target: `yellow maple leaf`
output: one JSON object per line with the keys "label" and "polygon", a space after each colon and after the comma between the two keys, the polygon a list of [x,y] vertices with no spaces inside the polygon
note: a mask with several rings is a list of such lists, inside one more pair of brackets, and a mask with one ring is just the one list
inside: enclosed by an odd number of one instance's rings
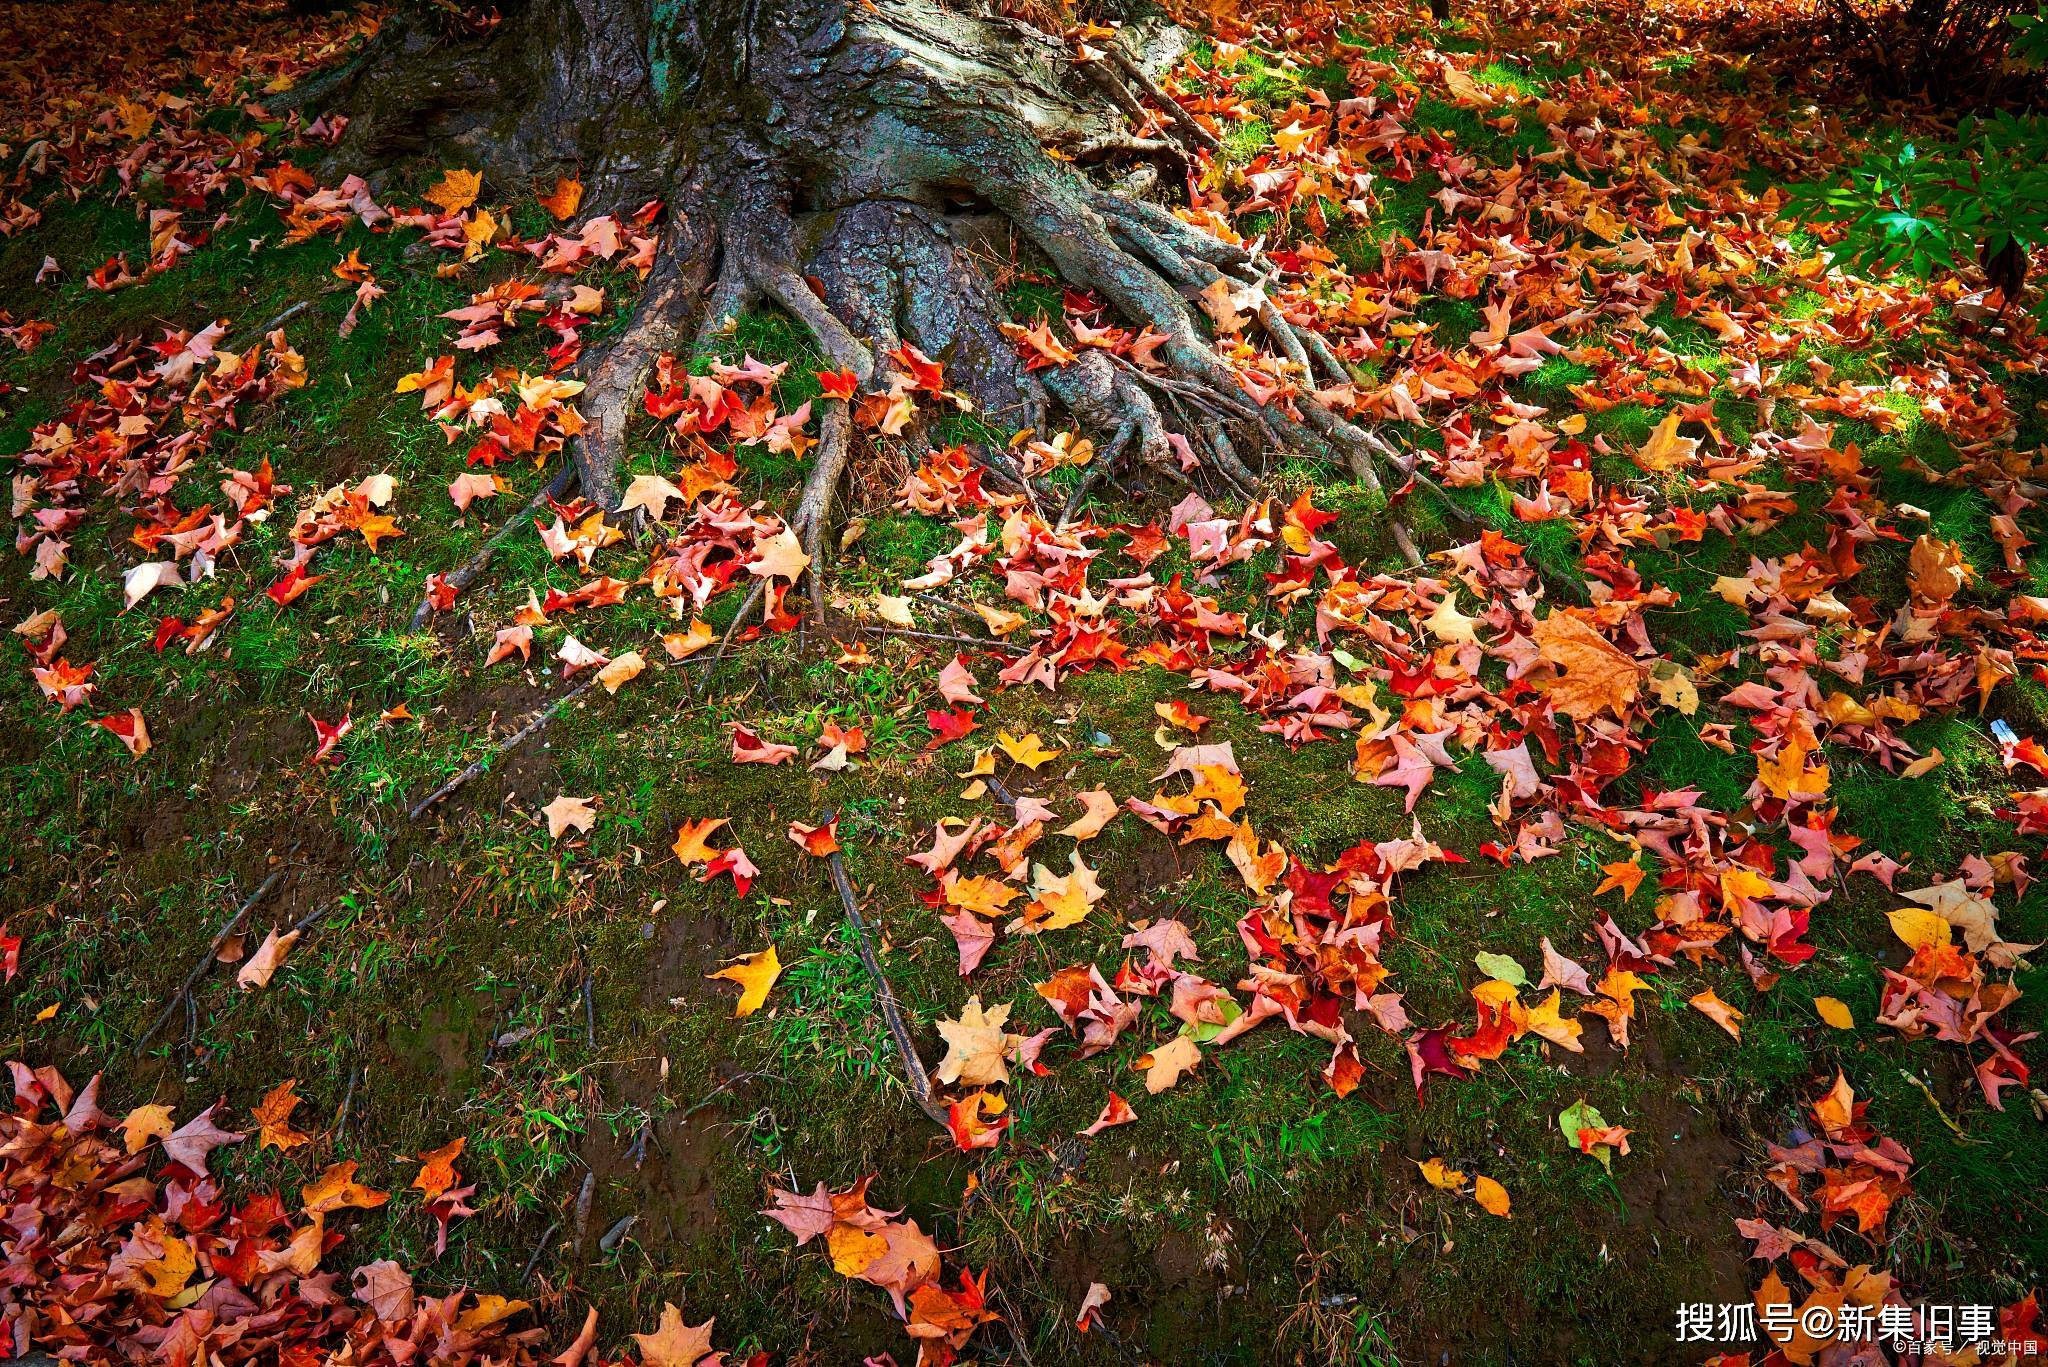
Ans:
{"label": "yellow maple leaf", "polygon": [[140,1264],[140,1269],[149,1280],[148,1293],[167,1299],[177,1296],[182,1291],[196,1269],[196,1256],[189,1244],[160,1227],[159,1231],[164,1249],[163,1255]]}
{"label": "yellow maple leaf", "polygon": [[1632,454],[1632,459],[1640,468],[1653,473],[1671,472],[1691,463],[1696,457],[1700,441],[1696,438],[1686,438],[1676,435],[1681,416],[1675,411],[1670,413],[1653,431],[1643,446]]}
{"label": "yellow maple leaf", "polygon": [[1745,1015],[1723,1001],[1711,987],[1689,998],[1688,1004],[1705,1015],[1739,1041],[1741,1035],[1740,1024]]}
{"label": "yellow maple leaf", "polygon": [[1189,794],[1193,799],[1214,801],[1223,815],[1227,817],[1236,814],[1243,806],[1247,787],[1242,776],[1221,765],[1199,765],[1197,769],[1199,780]]}
{"label": "yellow maple leaf", "polygon": [[709,847],[708,837],[727,823],[727,818],[708,818],[682,823],[672,849],[684,867],[711,862],[720,852]]}
{"label": "yellow maple leaf", "polygon": [[581,203],[583,187],[579,180],[558,176],[554,190],[549,196],[539,198],[537,202],[559,221],[565,221],[573,217]]}
{"label": "yellow maple leaf", "polygon": [[424,198],[450,215],[459,213],[474,203],[481,189],[481,172],[451,168],[444,173],[442,179],[425,193]]}
{"label": "yellow maple leaf", "polygon": [[998,732],[997,744],[1010,759],[1034,771],[1048,761],[1062,754],[1062,750],[1044,748],[1036,731],[1021,738],[1016,737],[1006,730]]}
{"label": "yellow maple leaf", "polygon": [[1567,1020],[1561,1016],[1561,989],[1553,988],[1548,998],[1529,1011],[1527,1019],[1528,1031],[1571,1052],[1583,1053],[1583,1046],[1580,1040],[1584,1027],[1577,1019]]}
{"label": "yellow maple leaf", "polygon": [[1438,1156],[1416,1164],[1425,1180],[1433,1187],[1445,1191],[1462,1192],[1465,1182],[1465,1174],[1460,1170],[1451,1168]]}
{"label": "yellow maple leaf", "polygon": [[886,1253],[888,1245],[885,1238],[868,1229],[836,1222],[827,1232],[827,1244],[835,1270],[845,1277],[856,1277]]}
{"label": "yellow maple leaf", "polygon": [[766,950],[745,957],[716,972],[708,974],[707,978],[728,980],[739,984],[743,990],[733,1013],[735,1019],[749,1016],[763,1004],[770,988],[782,973],[782,966],[775,947],[771,944]]}
{"label": "yellow maple leaf", "polygon": [[1610,890],[1620,890],[1624,901],[1631,899],[1642,881],[1644,872],[1637,857],[1633,856],[1628,860],[1611,863],[1600,866],[1605,879],[1595,888],[1593,895],[1598,896]]}

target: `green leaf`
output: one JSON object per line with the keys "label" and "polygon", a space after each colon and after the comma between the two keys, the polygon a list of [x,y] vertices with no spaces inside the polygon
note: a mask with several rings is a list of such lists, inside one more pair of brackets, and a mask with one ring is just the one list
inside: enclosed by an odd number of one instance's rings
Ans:
{"label": "green leaf", "polygon": [[[1571,1149],[1580,1151],[1579,1135],[1582,1130],[1604,1130],[1610,1128],[1609,1124],[1597,1109],[1581,1098],[1558,1115],[1559,1128]],[[1612,1150],[1603,1145],[1594,1147],[1591,1155],[1611,1171]]]}
{"label": "green leaf", "polygon": [[1526,972],[1516,959],[1507,955],[1490,952],[1480,952],[1474,955],[1474,961],[1478,968],[1490,978],[1500,980],[1518,988],[1526,986],[1529,981]]}

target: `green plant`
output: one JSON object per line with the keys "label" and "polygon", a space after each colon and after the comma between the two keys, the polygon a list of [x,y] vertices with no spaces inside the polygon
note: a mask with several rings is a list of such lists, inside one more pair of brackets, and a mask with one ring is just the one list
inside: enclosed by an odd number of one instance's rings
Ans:
{"label": "green plant", "polygon": [[1931,142],[1902,141],[1872,150],[1846,172],[1846,180],[1832,185],[1796,186],[1789,198],[1793,213],[1840,224],[1844,235],[1835,250],[1836,263],[1851,269],[1901,269],[1921,278],[1961,270],[1973,254],[1989,280],[2014,302],[2023,289],[2030,253],[2048,241],[2048,117],[2001,114],[1964,119],[1952,138]]}

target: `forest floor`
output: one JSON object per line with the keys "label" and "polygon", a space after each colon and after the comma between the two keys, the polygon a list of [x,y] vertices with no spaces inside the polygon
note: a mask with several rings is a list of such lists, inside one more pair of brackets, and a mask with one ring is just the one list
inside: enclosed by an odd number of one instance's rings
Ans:
{"label": "forest floor", "polygon": [[[475,586],[416,630],[414,606],[558,470],[567,396],[536,377],[611,325],[638,284],[630,220],[590,233],[548,186],[464,186],[432,152],[373,191],[398,224],[309,200],[321,144],[259,103],[354,43],[363,18],[88,4],[8,8],[7,168],[51,140],[7,192],[0,272],[0,446],[23,552],[0,567],[4,791],[7,1056],[100,1083],[109,1112],[155,1103],[238,1130],[289,1079],[303,1142],[222,1144],[210,1159],[221,1192],[294,1191],[346,1158],[390,1203],[333,1217],[330,1270],[393,1259],[423,1292],[465,1287],[529,1301],[554,1353],[592,1305],[611,1345],[681,1305],[734,1361],[841,1362],[916,1351],[889,1296],[763,1214],[786,1191],[866,1189],[989,1288],[964,1356],[1023,1362],[1670,1362],[1758,1346],[1680,1341],[1680,1306],[1834,1297],[2012,1307],[2048,1265],[2048,1134],[2024,1065],[2046,993],[2024,950],[2048,934],[2026,867],[2041,851],[2048,567],[2026,478],[2048,442],[2048,342],[1969,282],[1863,281],[1828,270],[1823,229],[1776,218],[1784,185],[1820,177],[1888,120],[1682,6],[1327,13],[1219,18],[1175,88],[1221,131],[1211,220],[1274,254],[1289,304],[1343,343],[1360,415],[1428,457],[1457,514],[1420,489],[1398,504],[1429,562],[1405,567],[1382,500],[1326,466],[1278,464],[1266,507],[1109,495],[1070,541],[926,460],[929,446],[1010,434],[975,414],[864,437],[824,629],[785,617],[710,663],[740,591],[679,609],[648,571],[694,537],[728,567],[769,564],[804,452],[737,435],[820,397],[819,358],[789,318],[749,313],[694,370],[731,420],[708,444],[645,418],[629,470],[680,484],[663,541],[618,540],[543,509]],[[910,1097],[827,866],[790,833],[826,813],[924,1063],[972,1055],[940,1102],[1002,1095],[999,1134],[936,1126]],[[429,811],[411,810],[536,712],[631,651],[639,655]],[[1089,318],[1021,252],[1000,281],[1021,322]],[[419,1158],[457,1139],[466,1198],[440,1254]],[[750,1015],[720,968],[773,947],[781,970]],[[908,863],[976,816],[1009,843]],[[178,993],[236,907],[281,869],[209,972]],[[612,234],[628,246],[566,274],[541,259]],[[504,287],[471,319],[448,317],[503,281],[546,286],[546,318]],[[1090,839],[1059,834],[1099,790],[1116,814]],[[735,734],[797,749],[785,763],[736,764]],[[930,573],[982,513],[995,546]],[[1330,679],[1305,705],[1278,634]],[[1082,470],[1042,432],[1048,483],[1068,489]],[[63,42],[97,58],[49,94]],[[1175,1079],[1138,1063],[1170,1048],[1201,1060]],[[1115,1091],[1136,1117],[1081,1139]],[[40,482],[71,461],[86,493],[63,500]],[[279,963],[258,942],[312,916]],[[1218,1046],[1226,1021],[1291,1008]],[[1052,679],[998,681],[1026,652]],[[144,447],[152,487],[114,481]],[[1049,802],[1038,831],[999,800]]]}

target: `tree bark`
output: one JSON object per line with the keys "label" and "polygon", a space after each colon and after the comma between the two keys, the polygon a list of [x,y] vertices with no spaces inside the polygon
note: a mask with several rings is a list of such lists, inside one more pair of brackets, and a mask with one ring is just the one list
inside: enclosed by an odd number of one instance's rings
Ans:
{"label": "tree bark", "polygon": [[[1136,16],[1112,39],[1079,44],[973,0],[523,0],[492,21],[422,4],[393,16],[363,58],[320,91],[321,103],[351,117],[336,160],[354,170],[429,151],[440,165],[463,156],[505,190],[576,173],[586,184],[586,207],[628,209],[660,199],[669,217],[660,259],[630,323],[584,362],[588,430],[576,453],[585,495],[613,508],[625,428],[654,357],[710,338],[729,316],[762,302],[780,306],[809,327],[832,364],[870,384],[888,352],[905,341],[946,362],[948,377],[999,423],[1037,426],[1051,401],[1107,436],[1104,460],[1138,461],[1185,481],[1189,455],[1222,486],[1248,493],[1258,477],[1238,452],[1294,449],[1370,467],[1371,438],[1307,399],[1293,413],[1254,402],[1210,344],[1191,299],[1220,278],[1256,293],[1262,277],[1248,253],[1196,230],[1132,190],[1191,170],[1216,141],[1156,84],[1183,57],[1188,35],[1155,16]],[[1011,234],[1034,247],[1069,284],[1096,292],[1125,322],[1166,333],[1158,375],[1092,350],[1075,364],[1030,373],[1000,330],[1006,312],[979,260],[1005,254]],[[825,402],[819,452],[792,522],[816,555],[853,435],[844,404]],[[1299,359],[1305,389],[1349,379],[1317,338],[1308,348],[1270,305],[1259,313],[1275,354]]]}

